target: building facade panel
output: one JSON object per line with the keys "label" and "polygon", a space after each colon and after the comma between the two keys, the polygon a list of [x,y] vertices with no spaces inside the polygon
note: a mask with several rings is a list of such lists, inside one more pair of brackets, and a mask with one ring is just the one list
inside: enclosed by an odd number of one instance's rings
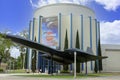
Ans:
{"label": "building facade panel", "polygon": [[101,48],[102,46],[102,55],[104,56],[108,56],[108,58],[103,60],[103,71],[106,72],[120,72],[120,62],[119,64],[120,56],[120,45],[104,44],[102,44]]}
{"label": "building facade panel", "polygon": [[40,8],[39,8],[35,11],[34,16],[36,18],[38,18],[39,15],[41,15],[45,17],[54,16],[55,16],[59,13],[62,13],[64,15],[69,15],[71,13],[74,15],[78,15],[79,17],[80,14],[84,14],[86,16],[90,16],[94,18],[95,18],[94,12],[90,9],[87,7],[81,5],[73,4],[67,4],[63,3],[65,4],[61,3],[63,4],[55,4],[44,6]]}
{"label": "building facade panel", "polygon": [[73,15],[73,29],[72,27],[73,31],[73,43],[72,41],[73,45],[73,48],[77,48],[75,47],[76,45],[76,40],[77,32],[78,30],[79,40],[79,44],[80,42],[79,47],[81,43],[81,25],[80,27],[81,23],[81,19],[80,16]]}
{"label": "building facade panel", "polygon": [[70,47],[70,35],[69,37],[70,33],[70,15],[66,16],[62,15],[61,18],[61,50],[65,50],[64,49],[65,44],[64,46],[65,42],[66,32],[67,31],[68,45],[69,49]]}

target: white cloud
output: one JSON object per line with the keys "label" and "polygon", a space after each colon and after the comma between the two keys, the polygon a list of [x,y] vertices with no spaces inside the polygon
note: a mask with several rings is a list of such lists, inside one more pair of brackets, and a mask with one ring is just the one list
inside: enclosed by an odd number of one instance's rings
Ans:
{"label": "white cloud", "polygon": [[15,58],[17,58],[20,54],[19,48],[18,50],[16,47],[11,47],[10,52],[11,56]]}
{"label": "white cloud", "polygon": [[114,11],[120,6],[120,0],[96,0],[94,1],[104,6],[105,9],[111,11],[111,10]]}
{"label": "white cloud", "polygon": [[75,1],[79,1],[80,4],[85,5],[95,0],[77,0]]}
{"label": "white cloud", "polygon": [[48,4],[52,4],[57,3],[57,0],[48,0],[47,2]]}
{"label": "white cloud", "polygon": [[44,6],[48,4],[62,3],[69,3],[80,4],[84,5],[88,3],[89,2],[94,1],[92,0],[38,0],[37,3],[34,3],[34,0],[30,0],[31,5],[34,7],[38,8],[42,6]]}
{"label": "white cloud", "polygon": [[72,3],[85,5],[93,1],[98,2],[96,3],[100,4],[104,6],[104,9],[111,11],[115,11],[120,5],[120,0],[37,0],[37,3],[34,3],[34,0],[30,0],[30,2],[32,6],[37,8],[43,6],[47,5],[48,4],[61,3]]}
{"label": "white cloud", "polygon": [[101,41],[104,45],[104,43],[107,44],[120,44],[120,20],[116,20],[112,22],[101,22]]}
{"label": "white cloud", "polygon": [[33,1],[31,0],[29,0],[32,6],[34,7],[38,7],[38,5],[33,3]]}

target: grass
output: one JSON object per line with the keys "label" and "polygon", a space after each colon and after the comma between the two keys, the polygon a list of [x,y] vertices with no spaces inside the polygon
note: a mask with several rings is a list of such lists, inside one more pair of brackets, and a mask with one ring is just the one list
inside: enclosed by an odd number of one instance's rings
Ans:
{"label": "grass", "polygon": [[[33,73],[35,74],[31,73],[26,73],[26,71],[22,69],[17,69],[19,70],[11,70],[6,73],[14,74],[14,76],[28,77],[32,77],[43,78],[57,78],[61,79],[65,78],[70,79],[74,77],[73,74],[65,73],[58,74],[54,75],[49,75],[38,73]],[[77,74],[77,77],[75,77],[79,79],[80,78],[86,78],[95,77],[108,76],[120,76],[120,73],[96,73],[98,74],[94,73],[91,73],[86,76],[83,72],[83,74]],[[17,75],[17,73],[18,73],[18,74]],[[19,75],[19,73],[20,73],[20,74]]]}
{"label": "grass", "polygon": [[[65,78],[73,78],[74,77],[73,74],[61,74],[53,75],[49,75],[37,73],[25,73],[25,71],[21,70],[17,70],[12,73],[18,72],[16,73],[24,72],[24,73],[19,75],[15,74],[15,76],[28,77],[34,77],[47,78],[62,78],[60,79]],[[96,73],[98,74],[94,73],[91,73],[86,76],[85,74],[77,74],[77,77],[75,78],[83,78],[96,77],[108,76],[112,76],[116,75],[114,76],[119,75],[120,77],[120,73]]]}
{"label": "grass", "polygon": [[10,70],[6,73],[26,73],[26,71],[22,69],[19,69],[15,70]]}
{"label": "grass", "polygon": [[[30,74],[26,75],[20,75],[18,76],[29,77],[35,77],[48,78],[72,78],[75,77],[71,74],[63,75],[65,74],[55,75],[46,75],[36,74],[38,75],[34,74]],[[109,75],[110,74],[105,74],[101,73],[99,74],[88,74],[87,76],[84,74],[77,74],[77,77],[75,78],[82,78],[93,77],[97,77]]]}

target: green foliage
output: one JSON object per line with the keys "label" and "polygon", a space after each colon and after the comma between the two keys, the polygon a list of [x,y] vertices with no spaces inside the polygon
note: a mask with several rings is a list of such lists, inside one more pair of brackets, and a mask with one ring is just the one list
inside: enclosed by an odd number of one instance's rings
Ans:
{"label": "green foliage", "polygon": [[28,58],[28,48],[26,49],[25,58],[25,63],[24,68],[27,69],[27,64],[28,60],[27,62]]}
{"label": "green foliage", "polygon": [[[68,49],[68,40],[67,29],[66,32],[65,41],[64,50],[67,49]],[[68,65],[63,65],[63,69],[64,71],[68,71]]]}
{"label": "green foliage", "polygon": [[80,49],[79,37],[79,33],[77,29],[76,41],[76,48]]}
{"label": "green foliage", "polygon": [[6,39],[5,36],[6,35],[0,34],[0,55],[2,59],[2,62],[6,63],[9,59],[10,58],[10,54],[9,50],[10,48],[13,44],[11,40],[10,39]]}
{"label": "green foliage", "polygon": [[3,72],[5,71],[1,68],[0,69],[0,73]]}
{"label": "green foliage", "polygon": [[[22,69],[23,68],[27,69],[27,54],[28,52],[25,46],[17,44],[16,45],[16,46],[20,51],[21,52],[19,57],[18,58],[17,65],[17,69]],[[28,39],[28,31],[29,30],[25,29],[24,30],[20,32],[19,36],[24,37],[22,38]],[[19,62],[18,63],[18,61],[19,61]]]}
{"label": "green foliage", "polygon": [[97,73],[98,72],[97,61],[96,59],[95,63],[94,72]]}
{"label": "green foliage", "polygon": [[[76,41],[76,48],[80,49],[79,38],[79,33],[77,29]],[[79,73],[80,73],[80,63],[77,63],[76,66],[76,72]]]}
{"label": "green foliage", "polygon": [[[27,77],[31,77],[44,78],[48,79],[48,80],[53,78],[53,79],[54,80],[54,78],[59,80],[59,79],[62,80],[60,79],[64,80],[62,79],[67,80],[65,79],[69,80],[72,80],[73,79],[73,75],[70,74],[69,76],[69,74],[65,75],[54,75],[56,76],[51,75],[47,75],[46,74],[44,75],[45,74],[41,75],[36,74],[38,75],[32,74],[28,74],[30,75],[18,75],[20,76]],[[76,80],[83,80],[87,78],[92,78],[90,77],[94,78],[104,76],[110,76],[114,74],[112,73],[103,73],[101,74],[88,74],[87,76],[83,74],[77,74],[76,78],[78,79]]]}
{"label": "green foliage", "polygon": [[[103,70],[102,63],[102,59],[100,60],[95,61],[95,65],[94,70],[96,74],[98,71],[101,72]],[[101,51],[100,39],[99,37],[98,45],[98,49],[97,47],[98,52],[98,56],[102,56]]]}
{"label": "green foliage", "polygon": [[20,73],[26,73],[26,70],[21,69],[17,69],[15,70],[10,70],[6,73],[15,73],[13,74]]}
{"label": "green foliage", "polygon": [[70,73],[70,71],[66,70],[68,71],[65,70],[62,70],[61,73]]}
{"label": "green foliage", "polygon": [[16,69],[22,69],[22,59],[20,55],[17,59],[16,65]]}
{"label": "green foliage", "polygon": [[13,70],[14,69],[18,69],[16,68],[17,64],[17,60],[15,58],[11,57],[10,58],[8,62],[7,63],[8,65],[8,69]]}
{"label": "green foliage", "polygon": [[[32,50],[32,72],[35,73],[36,67],[36,54],[37,54],[36,50]],[[35,40],[36,42],[36,38],[35,36]]]}
{"label": "green foliage", "polygon": [[21,53],[20,56],[19,56],[16,58],[10,57],[8,64],[9,65],[9,69],[14,69],[14,70],[18,69],[22,69],[23,67],[22,58],[21,57]]}
{"label": "green foliage", "polygon": [[67,49],[68,49],[68,40],[67,29],[66,32],[65,41],[64,50]]}
{"label": "green foliage", "polygon": [[32,50],[32,72],[35,73],[36,67],[36,51],[34,50]]}
{"label": "green foliage", "polygon": [[[99,38],[98,45],[98,56],[102,56],[101,51],[100,39]],[[103,70],[102,63],[102,59],[100,60],[98,60],[99,68],[99,72]]]}

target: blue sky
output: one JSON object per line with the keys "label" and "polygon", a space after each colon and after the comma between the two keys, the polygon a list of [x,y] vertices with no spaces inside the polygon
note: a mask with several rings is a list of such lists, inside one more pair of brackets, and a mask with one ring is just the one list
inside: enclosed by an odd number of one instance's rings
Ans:
{"label": "blue sky", "polygon": [[33,16],[32,17],[33,13],[33,9],[29,1],[30,0],[0,0],[0,31],[10,30],[10,31],[14,33],[22,31],[24,28],[28,27],[29,23],[29,21]]}
{"label": "blue sky", "polygon": [[29,26],[29,21],[33,18],[33,14],[36,8],[49,4],[58,3],[70,3],[81,4],[87,6],[91,8],[95,11],[97,19],[101,22],[101,42],[105,44],[120,44],[120,37],[119,39],[120,31],[120,0],[88,0],[0,0],[0,31],[4,31],[9,30],[13,33],[16,33],[21,31]]}

